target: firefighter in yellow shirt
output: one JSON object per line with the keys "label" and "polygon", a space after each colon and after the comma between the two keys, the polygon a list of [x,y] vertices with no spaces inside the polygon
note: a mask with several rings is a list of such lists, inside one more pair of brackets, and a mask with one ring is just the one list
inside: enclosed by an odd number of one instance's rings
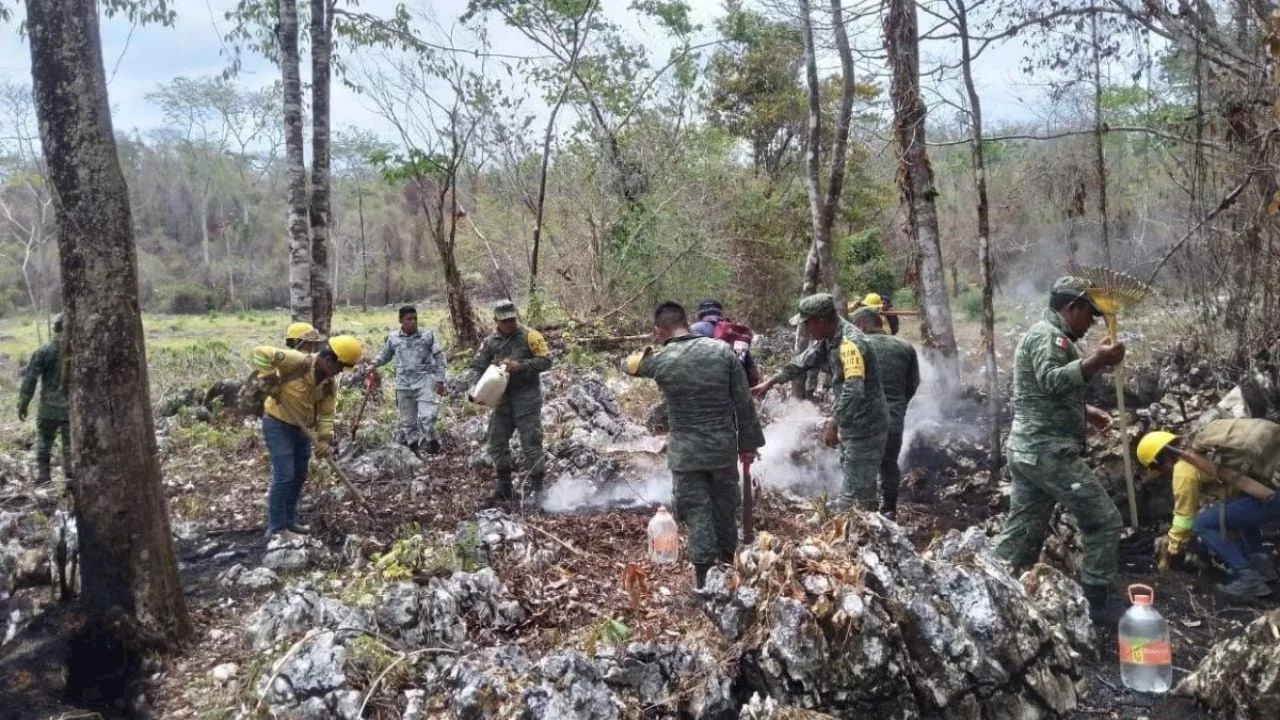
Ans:
{"label": "firefighter in yellow shirt", "polygon": [[[1280,499],[1274,489],[1280,479],[1280,425],[1263,419],[1226,419],[1208,423],[1185,448],[1176,435],[1163,431],[1150,432],[1140,440],[1136,454],[1145,466],[1172,473],[1174,508],[1173,524],[1167,535],[1156,541],[1156,553],[1161,567],[1167,567],[1170,557],[1181,554],[1192,537],[1197,538],[1227,566],[1232,579],[1218,588],[1231,599],[1247,601],[1271,595],[1269,584],[1277,579],[1276,572],[1262,546],[1260,530],[1265,525],[1280,522]],[[1239,543],[1228,536],[1233,531],[1239,534]]]}
{"label": "firefighter in yellow shirt", "polygon": [[350,336],[335,336],[313,356],[294,350],[263,346],[256,348],[251,355],[253,365],[267,388],[262,427],[272,466],[272,479],[268,499],[268,534],[306,534],[310,528],[297,521],[297,507],[313,450],[318,458],[330,458],[333,452],[336,393],[335,377],[343,370],[350,368],[361,360],[363,349],[359,340]]}

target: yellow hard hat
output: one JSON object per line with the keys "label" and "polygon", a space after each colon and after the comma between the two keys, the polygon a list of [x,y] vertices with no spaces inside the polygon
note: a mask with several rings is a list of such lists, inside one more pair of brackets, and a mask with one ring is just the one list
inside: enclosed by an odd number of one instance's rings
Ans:
{"label": "yellow hard hat", "polygon": [[329,347],[343,365],[353,366],[361,360],[363,355],[363,348],[361,342],[353,336],[346,335],[334,336],[328,340]]}
{"label": "yellow hard hat", "polygon": [[883,307],[883,301],[880,295],[876,293],[868,293],[862,300],[862,305],[872,307],[879,309]]}
{"label": "yellow hard hat", "polygon": [[1152,431],[1143,436],[1137,445],[1136,452],[1137,457],[1144,466],[1151,467],[1160,453],[1171,443],[1177,440],[1177,435],[1166,431]]}
{"label": "yellow hard hat", "polygon": [[290,340],[295,340],[302,339],[304,335],[310,332],[316,332],[315,328],[310,323],[302,322],[294,322],[287,327],[285,335],[285,339]]}

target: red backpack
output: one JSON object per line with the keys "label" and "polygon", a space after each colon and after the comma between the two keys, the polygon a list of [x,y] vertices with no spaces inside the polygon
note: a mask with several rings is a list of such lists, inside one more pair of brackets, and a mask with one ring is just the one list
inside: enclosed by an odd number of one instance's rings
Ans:
{"label": "red backpack", "polygon": [[752,330],[744,325],[734,323],[722,318],[715,325],[713,338],[723,341],[738,349],[737,344],[744,343],[749,347],[753,340],[754,334]]}

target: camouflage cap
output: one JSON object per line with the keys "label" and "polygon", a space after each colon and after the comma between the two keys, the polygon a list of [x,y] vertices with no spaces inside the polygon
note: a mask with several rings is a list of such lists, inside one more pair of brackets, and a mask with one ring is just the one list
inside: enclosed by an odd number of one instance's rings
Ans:
{"label": "camouflage cap", "polygon": [[1057,279],[1052,287],[1050,295],[1060,295],[1075,299],[1084,298],[1092,308],[1095,315],[1099,317],[1103,314],[1088,293],[1091,284],[1087,279],[1075,276],[1064,276]]}
{"label": "camouflage cap", "polygon": [[499,321],[504,320],[518,318],[518,312],[514,302],[508,299],[497,302],[494,306],[494,318]]}
{"label": "camouflage cap", "polygon": [[832,315],[836,313],[836,307],[834,299],[830,294],[820,293],[807,296],[799,301],[797,313],[790,318],[790,324],[796,326],[811,318],[826,315]]}
{"label": "camouflage cap", "polygon": [[851,317],[851,322],[856,324],[864,320],[873,320],[878,324],[880,321],[880,314],[876,307],[872,306],[865,306],[856,310]]}

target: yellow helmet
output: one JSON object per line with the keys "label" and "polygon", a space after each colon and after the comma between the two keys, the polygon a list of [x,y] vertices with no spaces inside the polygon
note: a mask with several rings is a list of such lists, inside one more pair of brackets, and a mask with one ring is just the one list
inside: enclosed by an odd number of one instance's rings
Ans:
{"label": "yellow helmet", "polygon": [[862,300],[863,306],[873,307],[880,310],[883,306],[883,301],[880,295],[876,293],[868,293]]}
{"label": "yellow helmet", "polygon": [[1159,454],[1171,443],[1177,440],[1177,435],[1166,431],[1152,431],[1143,436],[1137,445],[1136,452],[1137,457],[1143,465],[1149,467],[1153,466]]}
{"label": "yellow helmet", "polygon": [[309,323],[303,322],[294,322],[287,327],[285,335],[285,340],[297,340],[302,339],[305,334],[317,332],[313,326]]}
{"label": "yellow helmet", "polygon": [[361,342],[353,336],[346,335],[334,336],[328,340],[329,347],[334,353],[339,361],[346,366],[353,366],[362,360],[363,348]]}

